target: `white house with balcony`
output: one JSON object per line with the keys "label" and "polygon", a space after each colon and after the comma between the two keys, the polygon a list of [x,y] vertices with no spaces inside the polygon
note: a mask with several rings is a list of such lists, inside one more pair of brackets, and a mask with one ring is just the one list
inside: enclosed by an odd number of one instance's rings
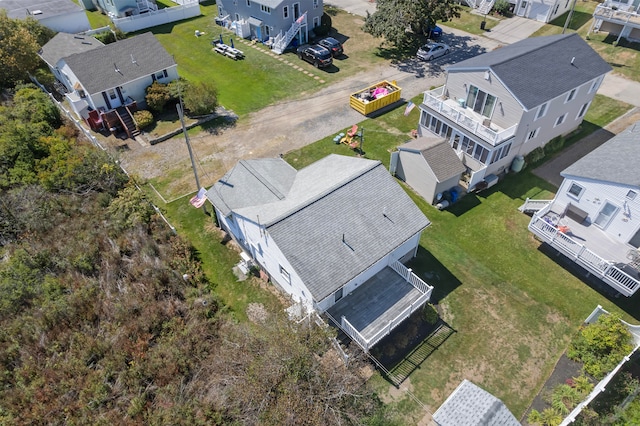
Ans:
{"label": "white house with balcony", "polygon": [[426,92],[420,108],[419,133],[423,135],[431,133],[444,137],[466,166],[463,185],[470,191],[488,175],[507,172],[515,156],[523,156],[558,136],[570,133],[580,125],[605,74],[613,69],[577,34],[572,34],[529,38],[447,67],[445,85]]}
{"label": "white house with balcony", "polygon": [[587,36],[593,32],[597,33],[601,31],[611,34],[617,35],[616,44],[622,37],[631,41],[640,41],[640,0],[617,1],[605,0],[596,7],[593,14],[593,20],[588,32]]}
{"label": "white house with balcony", "polygon": [[325,316],[330,324],[337,325],[366,351],[387,335],[405,319],[428,301],[433,289],[402,264],[416,255],[421,234],[430,222],[380,162],[332,154],[300,170],[296,170],[281,158],[242,160],[208,190],[207,197],[214,207],[221,227],[237,242],[242,249],[292,301]]}
{"label": "white house with balcony", "polygon": [[542,240],[569,258],[621,294],[631,297],[640,287],[640,199],[640,174],[637,169],[640,162],[640,121],[608,141],[570,166],[561,173],[564,179],[553,201],[534,214],[529,225],[529,230]]}

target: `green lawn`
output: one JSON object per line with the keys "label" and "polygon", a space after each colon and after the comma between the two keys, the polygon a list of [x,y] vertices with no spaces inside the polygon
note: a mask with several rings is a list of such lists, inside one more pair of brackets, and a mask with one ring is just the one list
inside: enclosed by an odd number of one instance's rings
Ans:
{"label": "green lawn", "polygon": [[[471,13],[471,8],[467,6],[461,6],[461,16],[450,21],[442,22],[442,25],[464,31],[477,35],[480,35],[484,34],[486,29],[489,30],[497,25],[505,17],[491,15],[486,17],[478,14]],[[481,30],[480,27],[482,21],[485,21],[485,30]]]}

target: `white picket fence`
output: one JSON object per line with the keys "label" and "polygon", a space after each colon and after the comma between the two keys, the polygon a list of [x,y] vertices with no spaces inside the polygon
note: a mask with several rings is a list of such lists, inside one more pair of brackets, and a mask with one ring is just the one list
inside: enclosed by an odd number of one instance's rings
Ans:
{"label": "white picket fence", "polygon": [[150,11],[146,13],[120,18],[113,18],[112,21],[116,27],[124,32],[132,32],[168,23],[187,19],[201,15],[199,2],[196,0],[178,0],[183,4],[173,7],[160,9],[156,11]]}

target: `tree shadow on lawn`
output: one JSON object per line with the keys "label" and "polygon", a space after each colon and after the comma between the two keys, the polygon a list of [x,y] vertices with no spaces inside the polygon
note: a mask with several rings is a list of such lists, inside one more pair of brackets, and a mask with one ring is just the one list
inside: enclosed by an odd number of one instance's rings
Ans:
{"label": "tree shadow on lawn", "polygon": [[440,319],[434,324],[430,324],[426,321],[422,310],[418,310],[371,349],[371,354],[379,364],[378,368],[382,370],[383,376],[397,387],[416,370],[421,368],[422,363],[446,341],[456,330]]}
{"label": "tree shadow on lawn", "polygon": [[546,243],[544,243],[539,246],[538,250],[557,263],[574,276],[590,287],[632,317],[640,321],[640,291],[630,297],[626,297],[617,292],[610,286],[606,284],[601,280]]}

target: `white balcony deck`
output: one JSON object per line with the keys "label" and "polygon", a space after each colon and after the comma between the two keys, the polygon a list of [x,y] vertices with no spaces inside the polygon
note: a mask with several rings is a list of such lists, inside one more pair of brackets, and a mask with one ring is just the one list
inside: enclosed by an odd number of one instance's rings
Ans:
{"label": "white balcony deck", "polygon": [[636,28],[640,28],[640,15],[632,8],[627,10],[627,6],[619,3],[612,3],[608,6],[606,3],[597,6],[593,14],[594,19],[601,19],[605,21]]}
{"label": "white balcony deck", "polygon": [[397,273],[391,265],[387,267],[329,308],[327,312],[342,329],[366,351],[387,335],[396,327],[429,300],[433,287],[429,286],[398,262],[394,263]]}
{"label": "white balcony deck", "polygon": [[444,85],[438,88],[424,93],[423,104],[435,112],[458,124],[480,138],[495,146],[514,136],[517,128],[517,124],[505,129],[498,126],[493,123],[489,123],[487,118],[477,113],[470,108],[463,107],[454,99],[443,98]]}
{"label": "white balcony deck", "polygon": [[[566,206],[554,202],[542,209],[533,216],[528,228],[532,232],[554,248],[565,255],[623,295],[631,297],[640,287],[640,266],[638,262],[631,259],[629,255],[634,253],[637,249],[614,239],[601,229],[594,225],[587,223],[579,223],[568,217],[562,215]],[[558,226],[567,226],[570,230],[564,233],[559,231]]]}

